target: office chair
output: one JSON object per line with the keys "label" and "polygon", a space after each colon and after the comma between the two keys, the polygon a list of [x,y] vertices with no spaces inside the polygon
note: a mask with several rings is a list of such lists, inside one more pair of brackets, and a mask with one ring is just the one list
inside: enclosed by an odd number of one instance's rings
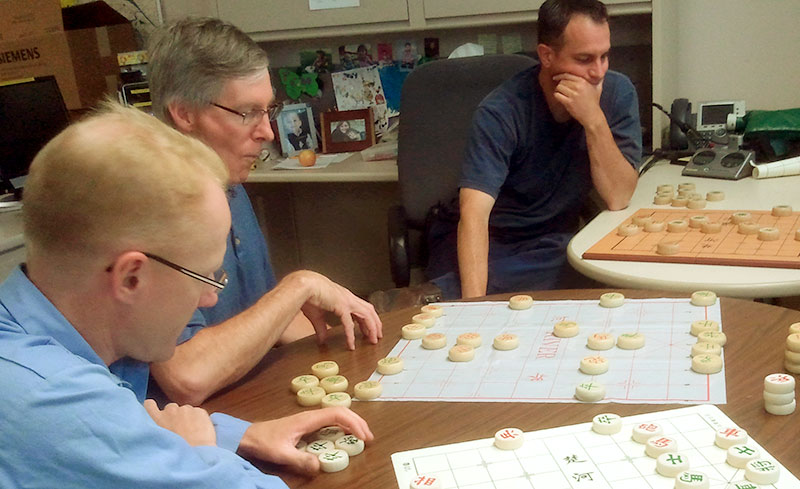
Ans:
{"label": "office chair", "polygon": [[424,235],[427,215],[433,206],[450,202],[457,194],[462,162],[474,111],[485,96],[504,81],[519,72],[534,65],[536,61],[529,56],[513,55],[495,55],[439,60],[421,65],[408,75],[402,87],[398,147],[398,170],[401,204],[389,208],[388,220],[391,273],[396,287],[408,287],[412,267],[424,267],[428,260]]}

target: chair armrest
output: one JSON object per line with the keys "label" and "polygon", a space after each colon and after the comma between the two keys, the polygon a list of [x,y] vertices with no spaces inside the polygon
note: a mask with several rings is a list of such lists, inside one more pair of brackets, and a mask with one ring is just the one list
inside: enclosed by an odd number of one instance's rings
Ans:
{"label": "chair armrest", "polygon": [[391,274],[396,287],[407,287],[410,283],[410,267],[409,246],[408,227],[404,207],[400,205],[394,205],[388,209],[388,231]]}

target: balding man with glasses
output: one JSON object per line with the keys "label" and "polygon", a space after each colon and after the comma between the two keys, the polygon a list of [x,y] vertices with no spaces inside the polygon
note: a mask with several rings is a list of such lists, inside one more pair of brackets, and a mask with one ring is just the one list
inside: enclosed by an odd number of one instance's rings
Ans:
{"label": "balding man with glasses", "polygon": [[[358,325],[367,341],[375,344],[382,335],[380,320],[371,305],[321,275],[306,271],[294,272],[277,283],[271,267],[266,243],[243,185],[265,142],[275,139],[269,121],[277,116],[266,54],[252,39],[232,25],[216,19],[182,19],[154,33],[150,43],[150,85],[155,115],[183,133],[197,138],[216,151],[229,169],[228,203],[233,217],[224,262],[228,282],[215,306],[198,309],[181,336],[175,355],[169,361],[151,365],[151,372],[166,395],[174,401],[197,405],[213,393],[239,379],[252,369],[276,343],[290,341],[316,332],[319,342],[325,341],[327,329],[323,309],[336,312],[345,328],[348,348],[355,348],[354,325]],[[329,297],[320,307],[307,307],[308,301],[321,296]],[[128,371],[127,377],[147,382],[140,374]],[[121,364],[115,368],[125,370],[127,365]]]}

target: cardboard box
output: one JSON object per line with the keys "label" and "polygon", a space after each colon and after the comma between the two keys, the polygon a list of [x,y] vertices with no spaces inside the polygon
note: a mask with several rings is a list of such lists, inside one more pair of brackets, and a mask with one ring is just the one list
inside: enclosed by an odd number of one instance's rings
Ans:
{"label": "cardboard box", "polygon": [[[102,11],[101,22],[117,22],[116,24],[74,29],[52,33],[42,33],[0,43],[0,81],[12,80],[54,74],[68,109],[78,109],[92,106],[108,93],[113,93],[117,90],[119,70],[116,53],[137,50],[133,29],[128,21],[102,2],[93,3],[64,9],[64,25],[74,25],[68,19],[77,15],[71,9],[90,9]],[[18,0],[0,0],[0,5],[6,2],[17,4]],[[59,0],[46,0],[51,2],[60,7]],[[87,18],[78,10],[78,17]],[[33,0],[38,3],[44,0]]]}
{"label": "cardboard box", "polygon": [[60,2],[52,0],[0,0],[0,42],[38,36],[45,34],[51,34],[63,31],[63,23]]}

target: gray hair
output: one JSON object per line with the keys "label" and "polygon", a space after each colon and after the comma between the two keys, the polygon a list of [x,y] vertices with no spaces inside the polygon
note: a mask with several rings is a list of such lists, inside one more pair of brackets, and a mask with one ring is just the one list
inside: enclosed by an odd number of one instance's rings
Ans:
{"label": "gray hair", "polygon": [[175,125],[167,108],[170,103],[180,102],[195,108],[200,108],[214,101],[218,96],[226,82],[232,79],[249,78],[267,74],[269,66],[267,54],[256,42],[232,24],[213,18],[187,18],[164,26],[152,35],[148,48],[149,56],[149,81],[154,113],[160,119],[170,124]]}

